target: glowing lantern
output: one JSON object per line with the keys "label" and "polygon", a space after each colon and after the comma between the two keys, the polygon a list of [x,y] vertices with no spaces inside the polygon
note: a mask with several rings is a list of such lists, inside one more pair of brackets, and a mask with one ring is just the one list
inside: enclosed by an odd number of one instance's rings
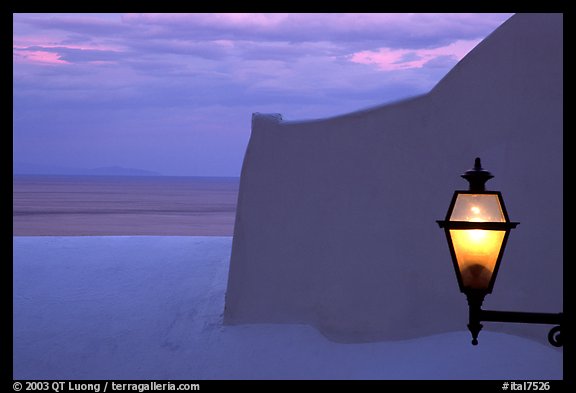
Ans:
{"label": "glowing lantern", "polygon": [[470,189],[466,191],[455,191],[445,220],[437,222],[445,231],[461,292],[479,291],[485,294],[491,293],[510,230],[518,224],[509,220],[501,193],[497,191],[486,191],[484,183],[494,176],[482,169],[480,159],[476,158],[474,168],[461,176],[470,182]]}
{"label": "glowing lantern", "polygon": [[510,231],[517,226],[518,222],[510,222],[501,193],[496,191],[485,191],[485,182],[494,176],[482,169],[480,158],[476,158],[474,168],[461,176],[470,182],[469,191],[455,191],[445,219],[437,222],[445,231],[460,290],[466,294],[469,307],[469,319],[468,328],[472,335],[472,345],[478,345],[477,337],[483,326],[480,322],[484,321],[558,325],[549,330],[548,339],[551,344],[558,347],[563,345],[561,333],[563,321],[563,313],[547,313],[483,310],[482,305],[485,295],[491,293],[498,271]]}

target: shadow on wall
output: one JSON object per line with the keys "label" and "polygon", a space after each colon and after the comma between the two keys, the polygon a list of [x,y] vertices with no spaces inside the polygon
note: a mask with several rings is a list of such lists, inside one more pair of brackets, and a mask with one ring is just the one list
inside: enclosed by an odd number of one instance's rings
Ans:
{"label": "shadow on wall", "polygon": [[[562,196],[563,18],[561,14],[516,14],[478,45],[428,94],[389,105],[318,121],[294,122],[283,121],[280,115],[254,115],[251,135],[242,170],[224,318],[226,324],[253,323],[311,323],[333,340],[348,342],[403,339],[466,328],[467,303],[458,290],[443,232],[438,229],[434,220],[442,219],[454,189],[467,189],[467,183],[459,177],[478,155],[495,176],[488,188],[502,191],[512,220],[523,222],[523,226],[511,234],[501,267],[497,287],[484,303],[488,308],[556,312],[562,309]],[[545,341],[546,327],[517,325],[495,328]]]}

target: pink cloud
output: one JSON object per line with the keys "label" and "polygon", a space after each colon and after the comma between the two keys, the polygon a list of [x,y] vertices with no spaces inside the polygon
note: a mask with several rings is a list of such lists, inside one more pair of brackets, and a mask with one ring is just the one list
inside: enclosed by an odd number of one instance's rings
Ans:
{"label": "pink cloud", "polygon": [[355,63],[376,65],[381,71],[392,71],[417,68],[423,67],[426,63],[439,57],[452,57],[459,61],[481,41],[479,40],[459,40],[445,46],[431,49],[401,49],[381,48],[377,51],[363,51],[357,52],[349,56],[349,60]]}
{"label": "pink cloud", "polygon": [[366,30],[388,31],[393,30],[415,30],[424,34],[433,34],[446,29],[473,30],[476,26],[500,24],[512,14],[494,14],[476,13],[462,14],[454,13],[446,14],[406,13],[126,13],[121,16],[121,22],[131,24],[193,24],[211,26],[233,26],[279,28],[296,25],[302,28],[319,27],[332,31],[336,30],[349,31],[361,29]]}
{"label": "pink cloud", "polygon": [[292,14],[276,14],[248,13],[203,13],[199,14],[173,13],[148,13],[146,14],[122,14],[122,21],[126,23],[161,24],[183,23],[213,26],[226,26],[230,27],[234,26],[251,27],[275,27]]}
{"label": "pink cloud", "polygon": [[[66,60],[65,52],[69,50],[92,52],[105,52],[105,51],[118,53],[123,52],[116,46],[104,45],[89,43],[80,45],[74,44],[56,45],[52,43],[47,43],[45,39],[37,38],[14,38],[13,45],[13,61],[16,63],[23,63],[46,64],[54,65],[59,64],[72,64],[72,62]],[[107,64],[111,63],[110,61],[100,60],[87,60],[87,62],[94,64]]]}
{"label": "pink cloud", "polygon": [[185,14],[155,13],[157,14],[122,14],[121,21],[127,27],[149,28],[151,32],[168,34],[175,29],[179,31],[202,29],[202,33],[217,37],[222,34],[234,34],[237,39],[259,35],[260,39],[267,38],[291,41],[320,41],[324,40],[351,41],[370,39],[384,40],[386,47],[401,48],[407,41],[413,45],[428,46],[436,42],[446,42],[454,37],[465,39],[476,39],[484,36],[508,18],[512,14],[489,14],[481,13],[459,14],[432,14],[372,13],[368,14],[356,13],[218,13]]}
{"label": "pink cloud", "polygon": [[66,61],[61,59],[59,54],[52,52],[48,52],[39,50],[37,51],[32,51],[24,50],[17,48],[13,48],[13,61],[16,63],[35,63],[52,65],[63,64],[71,64]]}

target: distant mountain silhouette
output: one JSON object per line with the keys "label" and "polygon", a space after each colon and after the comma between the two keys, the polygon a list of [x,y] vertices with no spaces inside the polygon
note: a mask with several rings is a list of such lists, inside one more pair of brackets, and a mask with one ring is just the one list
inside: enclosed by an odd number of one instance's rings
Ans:
{"label": "distant mountain silhouette", "polygon": [[93,168],[89,169],[54,166],[48,166],[29,163],[17,162],[13,162],[13,175],[64,175],[105,176],[161,176],[162,174],[152,171],[140,169],[117,166],[112,166]]}
{"label": "distant mountain silhouette", "polygon": [[157,172],[139,169],[132,168],[128,168],[117,166],[110,166],[108,167],[102,167],[91,169],[85,170],[83,174],[88,175],[96,175],[119,176],[160,176],[161,174]]}

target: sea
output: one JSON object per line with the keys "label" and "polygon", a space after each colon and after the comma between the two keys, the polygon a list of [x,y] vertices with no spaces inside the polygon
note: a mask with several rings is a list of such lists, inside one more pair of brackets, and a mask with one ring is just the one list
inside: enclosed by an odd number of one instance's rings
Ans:
{"label": "sea", "polygon": [[13,175],[13,236],[132,236],[139,235],[162,236],[233,236],[239,182],[239,178],[208,177],[138,176],[67,176]]}

